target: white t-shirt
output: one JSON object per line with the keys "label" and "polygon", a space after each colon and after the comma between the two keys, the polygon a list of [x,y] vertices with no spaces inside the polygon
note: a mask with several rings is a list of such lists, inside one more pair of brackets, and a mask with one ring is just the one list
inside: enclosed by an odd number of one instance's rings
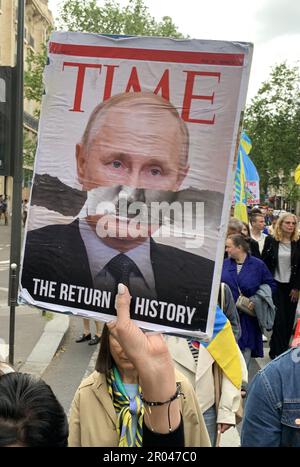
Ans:
{"label": "white t-shirt", "polygon": [[280,242],[279,244],[278,257],[278,267],[276,268],[274,277],[278,282],[283,283],[288,283],[290,282],[291,272],[291,243],[284,243]]}

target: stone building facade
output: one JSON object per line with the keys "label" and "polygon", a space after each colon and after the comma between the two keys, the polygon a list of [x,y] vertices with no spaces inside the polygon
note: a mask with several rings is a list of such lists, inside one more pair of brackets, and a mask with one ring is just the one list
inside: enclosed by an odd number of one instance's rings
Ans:
{"label": "stone building facade", "polygon": [[[25,0],[25,18],[24,41],[24,58],[26,67],[26,58],[30,50],[33,52],[40,52],[47,39],[50,29],[53,28],[53,19],[52,14],[48,7],[48,0]],[[0,66],[15,66],[16,59],[18,4],[18,0],[0,0]],[[36,104],[25,99],[24,104],[24,129],[27,133],[27,136],[30,140],[36,138],[38,127],[38,121],[35,117]],[[12,177],[0,177],[0,194],[5,194],[8,199],[8,205],[10,208],[12,196]],[[28,166],[24,166],[23,187],[23,199],[29,196],[32,172],[32,167]]]}

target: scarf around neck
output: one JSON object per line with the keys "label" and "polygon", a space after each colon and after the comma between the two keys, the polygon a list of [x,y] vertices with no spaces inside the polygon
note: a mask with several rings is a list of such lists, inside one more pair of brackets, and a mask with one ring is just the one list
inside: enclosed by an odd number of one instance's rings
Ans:
{"label": "scarf around neck", "polygon": [[[114,365],[107,376],[108,391],[111,397],[118,417],[117,422],[117,431],[119,438],[119,447],[142,447],[142,431],[144,408],[140,397],[141,393],[141,389],[139,385],[138,390],[138,394],[132,399],[128,396],[118,370]],[[137,415],[137,423],[135,435],[134,436],[135,421],[133,415]]]}

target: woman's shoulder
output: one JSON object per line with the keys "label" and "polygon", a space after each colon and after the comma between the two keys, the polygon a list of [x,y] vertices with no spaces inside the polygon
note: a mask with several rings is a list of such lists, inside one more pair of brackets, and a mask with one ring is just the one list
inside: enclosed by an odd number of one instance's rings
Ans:
{"label": "woman's shoulder", "polygon": [[87,377],[83,379],[78,388],[79,391],[83,390],[92,386],[97,385],[97,386],[102,384],[106,381],[105,376],[97,371],[94,371]]}
{"label": "woman's shoulder", "polygon": [[223,269],[226,268],[227,268],[233,264],[233,263],[232,259],[228,257],[229,258],[224,259],[223,264]]}
{"label": "woman's shoulder", "polygon": [[258,258],[254,256],[251,256],[251,254],[248,258],[248,263],[249,263],[256,266],[257,267],[264,267],[265,264],[263,260]]}
{"label": "woman's shoulder", "polygon": [[264,248],[277,245],[278,243],[279,245],[279,241],[275,239],[276,238],[272,235],[267,235],[267,237],[265,239]]}

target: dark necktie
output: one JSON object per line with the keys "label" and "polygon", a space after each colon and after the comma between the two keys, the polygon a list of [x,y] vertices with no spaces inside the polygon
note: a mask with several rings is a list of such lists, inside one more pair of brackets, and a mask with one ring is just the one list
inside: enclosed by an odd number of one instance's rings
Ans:
{"label": "dark necktie", "polygon": [[119,283],[122,283],[129,287],[129,278],[131,273],[134,273],[136,275],[141,276],[141,272],[133,261],[128,257],[124,254],[121,253],[114,257],[106,266],[106,268],[114,278],[116,285],[115,283],[116,288]]}

